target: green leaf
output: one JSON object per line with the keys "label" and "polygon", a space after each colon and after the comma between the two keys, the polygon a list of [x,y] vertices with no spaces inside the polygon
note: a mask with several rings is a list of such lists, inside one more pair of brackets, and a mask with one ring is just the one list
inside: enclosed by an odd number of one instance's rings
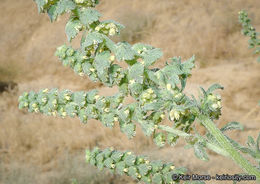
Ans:
{"label": "green leaf", "polygon": [[143,85],[139,83],[134,83],[129,85],[129,90],[131,91],[131,95],[135,98],[138,98],[143,91]]}
{"label": "green leaf", "polygon": [[135,80],[135,82],[143,84],[141,83],[143,83],[144,75],[144,67],[141,63],[138,63],[134,64],[134,65],[130,67],[129,72],[129,81],[131,80]]}
{"label": "green leaf", "polygon": [[76,103],[72,102],[67,104],[66,103],[65,109],[66,113],[71,117],[75,117],[77,114],[77,109],[78,107]]}
{"label": "green leaf", "polygon": [[121,42],[116,45],[116,53],[115,51],[116,58],[118,61],[133,60],[137,54],[132,48],[130,44],[126,42]]}
{"label": "green leaf", "polygon": [[116,162],[119,162],[123,156],[124,154],[123,153],[118,151],[114,151],[112,154],[111,158]]}
{"label": "green leaf", "polygon": [[136,157],[135,155],[131,154],[129,155],[127,155],[124,160],[126,164],[126,165],[131,166],[135,165]]}
{"label": "green leaf", "polygon": [[125,124],[129,122],[130,122],[130,117],[129,119],[130,115],[130,110],[128,114],[125,113],[126,109],[127,110],[129,109],[125,107],[121,109],[120,109],[117,114],[118,114],[118,115],[121,119],[123,122],[121,123]]}
{"label": "green leaf", "polygon": [[203,146],[200,142],[198,142],[194,144],[194,152],[197,158],[202,159],[200,160],[208,161],[208,157],[206,152]]}
{"label": "green leaf", "polygon": [[73,95],[73,100],[78,106],[83,107],[85,106],[86,102],[86,95],[87,95],[84,91],[80,91],[78,92],[74,92]]}
{"label": "green leaf", "polygon": [[182,63],[181,67],[184,75],[185,73],[187,75],[191,73],[191,68],[192,70],[195,66],[194,61],[195,63],[195,57],[194,54],[191,58],[186,61]]}
{"label": "green leaf", "polygon": [[150,176],[143,176],[141,179],[141,181],[145,183],[146,184],[151,184],[151,181]]}
{"label": "green leaf", "polygon": [[154,139],[153,139],[156,145],[160,147],[164,146],[166,141],[166,138],[164,133],[157,133],[156,135],[155,133]]}
{"label": "green leaf", "polygon": [[180,136],[176,136],[178,135],[172,133],[168,133],[167,138],[167,140],[168,144],[172,146],[176,145],[177,141],[179,137]]}
{"label": "green leaf", "polygon": [[154,174],[154,176],[152,178],[153,183],[160,184],[164,183],[163,182],[163,176],[159,173],[158,173]]}
{"label": "green leaf", "polygon": [[129,166],[129,170],[128,173],[132,178],[137,179],[137,173],[138,175],[137,168],[135,166],[131,166],[130,168]]}
{"label": "green leaf", "polygon": [[156,75],[154,74],[156,73],[150,70],[148,70],[147,73],[150,80],[157,84],[158,84],[158,79]]}
{"label": "green leaf", "polygon": [[49,17],[51,21],[52,22],[56,20],[58,16],[57,11],[57,4],[55,4],[51,6],[47,11]]}
{"label": "green leaf", "polygon": [[140,53],[144,50],[150,50],[154,48],[150,45],[145,44],[141,43],[136,43],[138,44],[135,44],[131,47],[138,53]]}
{"label": "green leaf", "polygon": [[78,34],[82,28],[82,26],[81,22],[77,19],[70,19],[66,25],[65,30],[65,31],[67,35],[68,41],[71,42],[71,40],[75,38]]}
{"label": "green leaf", "polygon": [[95,101],[95,97],[98,93],[98,91],[96,90],[92,90],[88,92],[87,95],[87,102],[92,104],[95,103],[96,99]]}
{"label": "green leaf", "polygon": [[149,50],[145,52],[142,54],[141,54],[143,57],[146,68],[147,67],[154,64],[156,60],[157,60],[163,56],[163,54],[160,49],[156,48]]}
{"label": "green leaf", "polygon": [[163,175],[165,182],[165,183],[169,183],[173,182],[172,176],[173,174],[173,172],[168,172]]}
{"label": "green leaf", "polygon": [[153,133],[155,129],[154,127],[154,123],[150,120],[138,120],[139,124],[140,124],[143,131],[146,136],[149,136],[153,134],[151,133]]}
{"label": "green leaf", "polygon": [[104,124],[106,127],[113,128],[114,126],[114,114],[113,113],[110,113],[106,114],[102,114],[102,116],[101,120]]}
{"label": "green leaf", "polygon": [[229,123],[225,125],[225,126],[220,129],[222,132],[228,131],[231,130],[243,130],[244,126],[243,128],[243,125],[238,122],[229,122]]}
{"label": "green leaf", "polygon": [[97,56],[96,54],[94,65],[97,70],[98,77],[100,78],[102,82],[107,82],[105,81],[109,80],[109,76],[108,71],[110,67],[111,64],[109,59],[110,57],[110,52],[106,51],[105,51],[101,53],[100,52]]}
{"label": "green leaf", "polygon": [[43,7],[49,2],[45,0],[35,0],[36,3],[38,8],[38,12],[42,12],[43,11]]}
{"label": "green leaf", "polygon": [[145,104],[143,108],[145,112],[146,111],[158,111],[162,106],[165,102],[161,101],[157,101],[159,102],[148,103],[150,104]]}
{"label": "green leaf", "polygon": [[148,170],[149,172],[151,170],[151,166],[147,165],[149,164],[140,164],[138,167],[138,169],[141,175],[144,176],[148,174]]}
{"label": "green leaf", "polygon": [[112,154],[112,153],[114,150],[110,148],[105,148],[107,149],[103,150],[103,155],[104,153],[105,158],[110,158]]}
{"label": "green leaf", "polygon": [[101,153],[97,154],[96,159],[98,162],[103,162],[104,160],[104,156],[103,152],[99,152]]}
{"label": "green leaf", "polygon": [[107,158],[104,162],[104,164],[107,168],[111,168],[112,163],[113,165],[113,160],[111,158]]}
{"label": "green leaf", "polygon": [[209,94],[218,89],[224,90],[223,89],[225,88],[218,84],[214,84],[210,86],[206,92],[208,94]]}
{"label": "green leaf", "polygon": [[60,15],[66,12],[68,12],[76,8],[76,7],[75,3],[71,0],[60,0],[57,4],[57,9],[56,11],[58,15]]}
{"label": "green leaf", "polygon": [[82,39],[84,40],[81,43],[81,48],[84,49],[90,46],[94,45],[94,43],[98,44],[103,42],[104,40],[104,35],[100,34],[101,33],[92,32],[90,33],[88,33],[86,37]]}
{"label": "green leaf", "polygon": [[120,127],[121,131],[127,135],[129,139],[133,138],[136,134],[135,128],[136,130],[136,125],[132,123],[125,124],[124,122],[124,124],[120,124]]}
{"label": "green leaf", "polygon": [[119,91],[123,94],[127,96],[128,94],[128,83],[126,82],[121,82],[121,84],[119,86]]}
{"label": "green leaf", "polygon": [[252,148],[255,148],[256,144],[256,143],[253,138],[252,136],[248,136],[248,138],[247,145]]}
{"label": "green leaf", "polygon": [[179,167],[181,168],[177,168],[173,170],[173,173],[178,174],[183,174],[187,172],[187,169],[183,167]]}
{"label": "green leaf", "polygon": [[157,84],[159,84],[161,86],[167,86],[165,85],[169,82],[166,77],[166,76],[163,71],[157,71],[155,74],[157,78]]}
{"label": "green leaf", "polygon": [[126,165],[124,161],[120,161],[122,162],[117,162],[116,165],[116,169],[119,174],[123,175],[125,173],[124,170],[126,167]]}
{"label": "green leaf", "polygon": [[79,115],[78,115],[81,122],[83,123],[87,123],[87,119],[88,120],[86,108],[84,108],[79,111]]}
{"label": "green leaf", "polygon": [[98,11],[92,8],[86,8],[88,9],[83,9],[83,10],[79,12],[79,18],[82,24],[87,25],[91,24],[96,21],[98,21],[101,15]]}

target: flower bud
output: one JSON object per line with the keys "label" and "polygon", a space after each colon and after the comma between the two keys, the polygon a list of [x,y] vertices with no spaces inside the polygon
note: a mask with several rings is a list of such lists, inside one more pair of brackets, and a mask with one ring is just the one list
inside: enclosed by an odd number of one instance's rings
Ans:
{"label": "flower bud", "polygon": [[150,88],[146,91],[150,94],[153,94],[155,92]]}
{"label": "flower bud", "polygon": [[212,108],[215,109],[217,109],[219,107],[218,104],[212,104]]}
{"label": "flower bud", "polygon": [[171,90],[171,84],[167,84],[166,87],[167,90]]}
{"label": "flower bud", "polygon": [[115,55],[111,55],[109,59],[111,60],[109,61],[114,61],[115,59]]}
{"label": "flower bud", "polygon": [[118,121],[118,117],[114,117],[114,121],[117,122]]}
{"label": "flower bud", "polygon": [[47,88],[43,90],[43,93],[45,93],[49,92],[49,89]]}

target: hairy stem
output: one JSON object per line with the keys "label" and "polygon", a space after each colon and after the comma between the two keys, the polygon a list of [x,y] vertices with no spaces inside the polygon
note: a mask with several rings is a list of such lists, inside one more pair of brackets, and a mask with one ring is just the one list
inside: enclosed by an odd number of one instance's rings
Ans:
{"label": "hairy stem", "polygon": [[243,170],[249,174],[252,174],[256,176],[258,182],[259,180],[260,182],[260,171],[249,163],[232,145],[228,140],[222,133],[215,125],[213,121],[208,118],[207,116],[202,115],[198,117],[199,120],[206,128],[215,138],[218,142],[221,147],[227,152],[228,152],[230,156],[236,164],[238,164]]}
{"label": "hairy stem", "polygon": [[[163,125],[159,125],[158,128],[167,132],[175,134],[181,137],[195,137],[194,135],[188,134],[184,132],[173,128],[168,126]],[[226,157],[229,157],[229,153],[223,149],[216,145],[207,141],[206,140],[206,144],[205,146],[209,149],[217,153]],[[204,137],[199,137],[202,138]]]}

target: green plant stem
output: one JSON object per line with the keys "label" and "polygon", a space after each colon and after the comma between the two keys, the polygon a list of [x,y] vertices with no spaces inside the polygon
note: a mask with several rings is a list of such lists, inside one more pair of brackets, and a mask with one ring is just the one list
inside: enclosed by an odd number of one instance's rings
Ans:
{"label": "green plant stem", "polygon": [[207,116],[202,115],[198,117],[199,120],[205,127],[215,138],[218,142],[221,147],[227,152],[228,152],[230,156],[236,164],[238,164],[243,170],[249,174],[252,174],[256,176],[257,181],[259,181],[260,183],[260,171],[249,163],[232,145],[228,140],[222,133],[215,125],[213,121],[208,118]]}
{"label": "green plant stem", "polygon": [[[188,134],[184,132],[173,128],[165,125],[159,125],[158,128],[167,132],[175,134],[181,137],[195,137],[194,135]],[[206,140],[206,144],[205,146],[209,149],[217,153],[226,157],[229,157],[229,153],[225,151],[225,150],[214,144],[207,141]],[[204,137],[199,137],[202,138]]]}
{"label": "green plant stem", "polygon": [[159,125],[158,128],[167,132],[175,134],[181,137],[190,137],[194,135],[188,134],[180,130],[175,129],[171,127],[164,125]]}

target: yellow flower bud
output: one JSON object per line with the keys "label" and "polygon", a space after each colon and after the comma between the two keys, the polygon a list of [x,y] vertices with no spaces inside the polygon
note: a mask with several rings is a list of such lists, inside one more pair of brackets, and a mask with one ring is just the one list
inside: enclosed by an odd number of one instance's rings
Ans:
{"label": "yellow flower bud", "polygon": [[123,112],[128,115],[130,112],[128,109]]}
{"label": "yellow flower bud", "polygon": [[135,80],[133,79],[129,81],[129,84],[134,84],[135,82]]}
{"label": "yellow flower bud", "polygon": [[114,121],[118,122],[116,121],[118,121],[118,117],[114,117]]}
{"label": "yellow flower bud", "polygon": [[218,101],[217,104],[220,109],[222,107],[221,102],[222,101]]}
{"label": "yellow flower bud", "polygon": [[65,95],[65,99],[68,100],[72,99],[71,98],[69,95]]}
{"label": "yellow flower bud", "polygon": [[148,160],[146,160],[145,163],[148,164],[151,162]]}
{"label": "yellow flower bud", "polygon": [[155,92],[150,88],[146,91],[150,94],[153,94]]}
{"label": "yellow flower bud", "polygon": [[165,114],[161,114],[160,116],[163,120],[165,118]]}
{"label": "yellow flower bud", "polygon": [[99,100],[97,99],[101,96],[98,95],[95,95],[94,99],[95,97],[95,100]]}
{"label": "yellow flower bud", "polygon": [[167,90],[171,90],[171,84],[167,84],[166,87]]}
{"label": "yellow flower bud", "polygon": [[93,68],[88,69],[92,72],[94,72],[96,70]]}
{"label": "yellow flower bud", "polygon": [[46,93],[50,90],[46,88],[46,89],[43,90],[43,93]]}
{"label": "yellow flower bud", "polygon": [[113,36],[117,33],[116,32],[115,28],[111,28],[109,31],[109,35],[112,36]]}
{"label": "yellow flower bud", "polygon": [[109,61],[114,61],[115,60],[115,56],[113,55],[111,55],[109,59],[111,60]]}
{"label": "yellow flower bud", "polygon": [[55,118],[57,116],[57,112],[55,110],[53,113],[52,111],[52,114]]}
{"label": "yellow flower bud", "polygon": [[35,103],[31,105],[33,106],[31,107],[36,108],[37,106],[37,104]]}
{"label": "yellow flower bud", "polygon": [[219,107],[218,104],[212,104],[212,108],[217,109]]}

